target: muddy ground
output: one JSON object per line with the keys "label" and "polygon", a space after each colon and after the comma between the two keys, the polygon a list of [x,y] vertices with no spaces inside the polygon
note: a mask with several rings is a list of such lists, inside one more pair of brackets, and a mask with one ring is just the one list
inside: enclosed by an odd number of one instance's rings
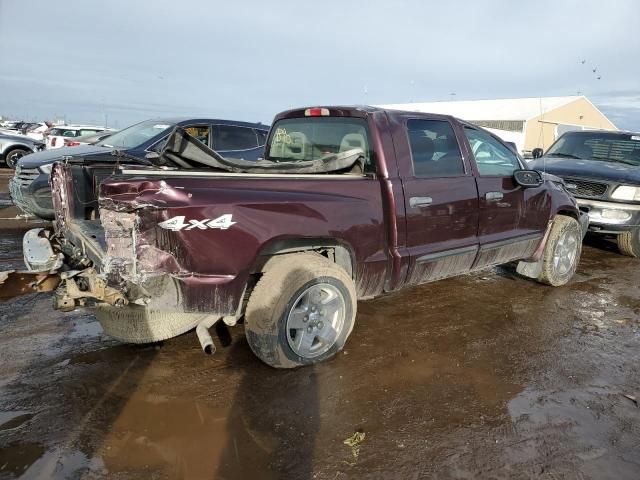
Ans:
{"label": "muddy ground", "polygon": [[[321,365],[290,371],[278,371],[261,364],[252,354],[238,326],[210,358],[202,354],[193,332],[155,346],[122,345],[103,336],[98,322],[87,312],[61,313],[52,311],[48,294],[33,294],[0,305],[0,478],[66,478],[326,479],[509,478],[640,479],[640,407],[625,394],[640,399],[640,262],[619,256],[610,242],[589,238],[578,274],[568,287],[555,289],[526,281],[505,268],[439,282],[359,304],[356,326],[343,354]],[[0,235],[0,267],[5,270],[20,264],[20,243],[25,221],[7,221]],[[342,443],[356,432],[365,432],[358,451]],[[5,201],[0,217],[12,218]]]}

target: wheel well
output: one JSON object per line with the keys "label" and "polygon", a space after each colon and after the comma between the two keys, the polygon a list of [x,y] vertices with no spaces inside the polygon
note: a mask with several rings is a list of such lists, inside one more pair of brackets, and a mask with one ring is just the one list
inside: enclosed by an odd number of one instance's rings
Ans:
{"label": "wheel well", "polygon": [[259,254],[252,273],[261,273],[268,260],[278,255],[291,254],[306,252],[315,252],[327,258],[344,269],[351,278],[355,279],[355,262],[353,252],[348,246],[335,242],[322,239],[309,241],[307,238],[300,240],[290,240],[277,242],[263,249]]}
{"label": "wheel well", "polygon": [[5,157],[8,153],[9,153],[15,150],[20,150],[28,152],[32,152],[32,151],[29,147],[20,145],[16,145],[14,146],[8,147],[4,152]]}
{"label": "wheel well", "polygon": [[31,153],[33,152],[29,147],[20,145],[17,145],[9,147],[2,153],[2,159],[6,162],[7,158],[12,152],[17,151],[23,151],[27,153]]}

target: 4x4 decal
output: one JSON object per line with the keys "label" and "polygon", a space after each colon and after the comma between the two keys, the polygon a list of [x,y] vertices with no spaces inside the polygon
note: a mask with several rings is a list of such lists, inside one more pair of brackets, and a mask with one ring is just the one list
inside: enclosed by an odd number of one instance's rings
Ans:
{"label": "4x4 decal", "polygon": [[176,216],[169,219],[158,224],[159,227],[170,230],[175,231],[199,229],[203,230],[208,229],[219,229],[226,230],[237,222],[232,222],[232,214],[225,214],[215,219],[208,219],[198,220],[192,219],[185,222],[185,216]]}

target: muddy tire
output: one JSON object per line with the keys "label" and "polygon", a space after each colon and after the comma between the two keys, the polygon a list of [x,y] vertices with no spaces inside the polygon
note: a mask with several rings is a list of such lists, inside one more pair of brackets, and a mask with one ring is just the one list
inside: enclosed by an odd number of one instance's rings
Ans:
{"label": "muddy tire", "polygon": [[5,162],[7,166],[12,169],[15,169],[19,159],[28,154],[32,152],[28,150],[21,148],[14,148],[5,153]]}
{"label": "muddy tire", "polygon": [[268,365],[278,368],[291,368],[320,362],[331,357],[342,349],[353,328],[356,314],[356,292],[354,282],[344,269],[322,256],[310,253],[277,256],[266,264],[264,273],[251,294],[245,313],[245,331],[248,342],[255,355]]}
{"label": "muddy tire", "polygon": [[207,318],[207,314],[185,313],[149,309],[141,306],[133,305],[122,307],[114,307],[107,305],[97,305],[94,312],[103,329],[105,334],[123,342],[139,344],[152,343],[168,339],[182,334],[196,327],[198,323]]}
{"label": "muddy tire", "polygon": [[554,219],[543,255],[542,262],[542,269],[537,281],[552,286],[560,286],[565,284],[573,277],[580,259],[582,244],[582,231],[579,222],[574,218],[562,215],[557,215]]}
{"label": "muddy tire", "polygon": [[628,231],[618,235],[617,240],[618,248],[620,252],[624,255],[637,258],[640,258],[640,229],[634,229],[636,230]]}

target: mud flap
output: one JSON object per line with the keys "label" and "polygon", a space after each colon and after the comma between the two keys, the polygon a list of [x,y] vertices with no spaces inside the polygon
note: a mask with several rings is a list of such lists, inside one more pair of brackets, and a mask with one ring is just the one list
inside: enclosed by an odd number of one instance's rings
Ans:
{"label": "mud flap", "polygon": [[580,211],[580,215],[579,220],[581,226],[582,234],[582,235],[583,240],[588,231],[590,219],[588,213]]}

